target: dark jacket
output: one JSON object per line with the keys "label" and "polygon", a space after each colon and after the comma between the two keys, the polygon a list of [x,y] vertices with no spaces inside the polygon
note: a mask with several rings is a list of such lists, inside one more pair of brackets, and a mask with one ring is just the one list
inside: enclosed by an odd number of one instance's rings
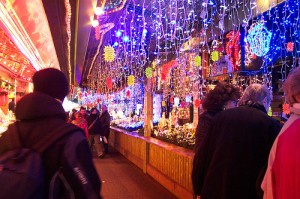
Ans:
{"label": "dark jacket", "polygon": [[223,111],[217,114],[214,119],[212,127],[209,131],[203,143],[195,153],[192,174],[192,180],[194,191],[196,195],[201,195],[201,199],[255,199],[259,198],[256,189],[257,179],[267,163],[269,152],[274,141],[281,128],[279,122],[268,116],[263,106],[256,104],[244,106]]}
{"label": "dark jacket", "polygon": [[194,151],[196,151],[199,147],[203,141],[209,130],[209,129],[211,126],[214,116],[221,111],[222,111],[221,109],[218,109],[214,110],[210,110],[204,111],[200,116],[199,114],[198,124],[196,129],[195,138],[195,142]]}
{"label": "dark jacket", "polygon": [[[74,132],[68,134],[61,138],[42,154],[42,158],[44,162],[45,167],[46,193],[49,192],[50,181],[60,167],[62,172],[62,173],[74,192],[76,199],[94,198],[99,199],[101,195],[99,195],[101,186],[99,177],[92,161],[92,157],[83,131],[76,127]],[[74,129],[74,125],[72,124],[66,123],[66,117],[65,112],[60,102],[49,96],[38,92],[34,92],[23,97],[18,103],[16,109],[16,117],[19,121],[19,135],[24,146],[29,148],[48,134],[53,132],[55,128],[62,127],[65,129]],[[9,135],[14,128],[9,127],[8,131],[4,132],[2,137],[0,139],[0,155],[9,149],[8,140]]]}
{"label": "dark jacket", "polygon": [[103,136],[104,136],[108,137],[110,132],[110,116],[107,110],[106,111],[102,113],[99,119],[101,127],[100,131],[100,135]]}
{"label": "dark jacket", "polygon": [[94,134],[100,134],[101,128],[100,120],[99,115],[100,114],[90,114],[87,119],[88,128],[89,134],[93,135]]}

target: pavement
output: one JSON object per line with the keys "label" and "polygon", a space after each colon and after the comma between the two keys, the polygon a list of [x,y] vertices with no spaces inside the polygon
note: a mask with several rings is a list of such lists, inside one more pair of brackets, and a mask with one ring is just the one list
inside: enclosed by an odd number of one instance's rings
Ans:
{"label": "pavement", "polygon": [[97,170],[102,181],[102,185],[101,194],[104,199],[176,199],[176,197],[151,177],[143,173],[143,171],[128,160],[118,152],[110,148],[110,153],[103,158],[99,159],[94,157],[94,162]]}

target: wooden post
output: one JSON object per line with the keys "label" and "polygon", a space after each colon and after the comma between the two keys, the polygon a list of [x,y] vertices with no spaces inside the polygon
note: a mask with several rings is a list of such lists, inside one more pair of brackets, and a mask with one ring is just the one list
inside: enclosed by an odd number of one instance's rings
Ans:
{"label": "wooden post", "polygon": [[144,136],[146,137],[150,137],[151,135],[151,128],[153,124],[152,125],[153,119],[153,94],[152,90],[153,86],[152,78],[147,78],[147,84],[145,85],[144,102]]}
{"label": "wooden post", "polygon": [[[147,78],[147,81],[145,86],[144,101],[144,136],[146,137],[150,137],[151,135],[151,128],[153,124],[153,79],[151,78]],[[144,142],[143,149],[144,147],[143,154],[143,172],[146,173],[147,173],[147,167],[149,156],[149,144],[148,142]]]}

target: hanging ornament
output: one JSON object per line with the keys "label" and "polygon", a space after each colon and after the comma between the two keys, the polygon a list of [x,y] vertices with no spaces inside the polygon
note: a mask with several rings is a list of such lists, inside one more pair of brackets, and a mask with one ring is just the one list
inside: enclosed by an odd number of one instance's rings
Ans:
{"label": "hanging ornament", "polygon": [[155,59],[152,63],[152,68],[155,69],[156,68],[156,64],[157,64]]}
{"label": "hanging ornament", "polygon": [[100,39],[100,26],[96,26],[95,29],[95,39],[98,40]]}
{"label": "hanging ornament", "polygon": [[251,51],[258,56],[261,57],[267,54],[270,48],[270,42],[272,35],[272,34],[264,25],[264,21],[262,21],[252,24],[248,32],[247,39],[248,42],[250,46]]}
{"label": "hanging ornament", "polygon": [[174,102],[174,98],[175,97],[171,96],[169,101],[171,102],[169,103],[173,103]]}
{"label": "hanging ornament", "polygon": [[166,102],[164,101],[162,101],[162,106],[165,107],[166,106]]}
{"label": "hanging ornament", "polygon": [[129,75],[131,76],[128,76],[127,82],[128,86],[130,86],[134,85],[135,77],[133,75]]}
{"label": "hanging ornament", "polygon": [[151,67],[147,67],[145,71],[145,74],[147,78],[151,78],[153,74],[152,69]]}
{"label": "hanging ornament", "polygon": [[290,113],[290,108],[289,104],[285,103],[284,102],[283,106],[282,110],[283,108],[283,113],[287,115],[291,114]]}
{"label": "hanging ornament", "polygon": [[126,97],[130,98],[131,94],[130,90],[127,90],[125,94],[126,96]]}
{"label": "hanging ornament", "polygon": [[293,52],[294,48],[294,42],[289,42],[288,41],[287,46],[286,48],[288,52]]}
{"label": "hanging ornament", "polygon": [[180,103],[181,107],[184,107],[185,106],[185,102],[183,101]]}
{"label": "hanging ornament", "polygon": [[201,103],[201,100],[197,99],[196,99],[194,103],[196,108],[199,108]]}
{"label": "hanging ornament", "polygon": [[201,66],[201,61],[202,61],[200,56],[199,55],[195,57],[194,60],[194,65],[197,67]]}
{"label": "hanging ornament", "polygon": [[219,52],[218,51],[214,51],[211,53],[211,57],[212,61],[216,61],[219,60]]}
{"label": "hanging ornament", "polygon": [[113,85],[112,82],[112,78],[111,77],[107,77],[106,80],[106,84],[108,89],[112,89]]}
{"label": "hanging ornament", "polygon": [[114,48],[110,46],[105,46],[104,51],[104,57],[105,61],[110,62],[114,61],[115,57],[114,50]]}

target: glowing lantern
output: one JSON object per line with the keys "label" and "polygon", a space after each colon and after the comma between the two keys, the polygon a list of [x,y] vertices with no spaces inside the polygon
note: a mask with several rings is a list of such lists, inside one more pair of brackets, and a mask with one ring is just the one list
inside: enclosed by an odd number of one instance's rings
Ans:
{"label": "glowing lantern", "polygon": [[201,103],[201,100],[197,99],[196,99],[194,103],[196,108],[199,108]]}
{"label": "glowing lantern", "polygon": [[164,101],[162,101],[162,106],[165,107],[166,106],[166,102]]}
{"label": "glowing lantern", "polygon": [[104,51],[104,57],[105,61],[110,62],[114,61],[115,57],[114,50],[114,48],[110,46],[105,46]]}
{"label": "glowing lantern", "polygon": [[212,61],[216,61],[219,60],[219,52],[218,51],[214,51],[211,53],[211,57]]}
{"label": "glowing lantern", "polygon": [[288,42],[287,44],[287,48],[286,48],[288,52],[293,52],[294,48],[294,43],[292,42]]}
{"label": "glowing lantern", "polygon": [[127,84],[130,86],[134,85],[135,77],[133,75],[130,75],[129,77],[128,75]]}
{"label": "glowing lantern", "polygon": [[202,61],[200,56],[199,55],[195,57],[194,60],[194,65],[197,67],[201,66],[201,61]]}
{"label": "glowing lantern", "polygon": [[126,97],[130,98],[131,94],[130,90],[127,90],[125,94],[126,96]]}
{"label": "glowing lantern", "polygon": [[108,89],[112,89],[113,85],[112,84],[112,78],[111,77],[107,77],[106,80],[106,84]]}
{"label": "glowing lantern", "polygon": [[152,68],[151,67],[147,67],[145,71],[145,74],[147,78],[151,78],[153,73],[152,70]]}

